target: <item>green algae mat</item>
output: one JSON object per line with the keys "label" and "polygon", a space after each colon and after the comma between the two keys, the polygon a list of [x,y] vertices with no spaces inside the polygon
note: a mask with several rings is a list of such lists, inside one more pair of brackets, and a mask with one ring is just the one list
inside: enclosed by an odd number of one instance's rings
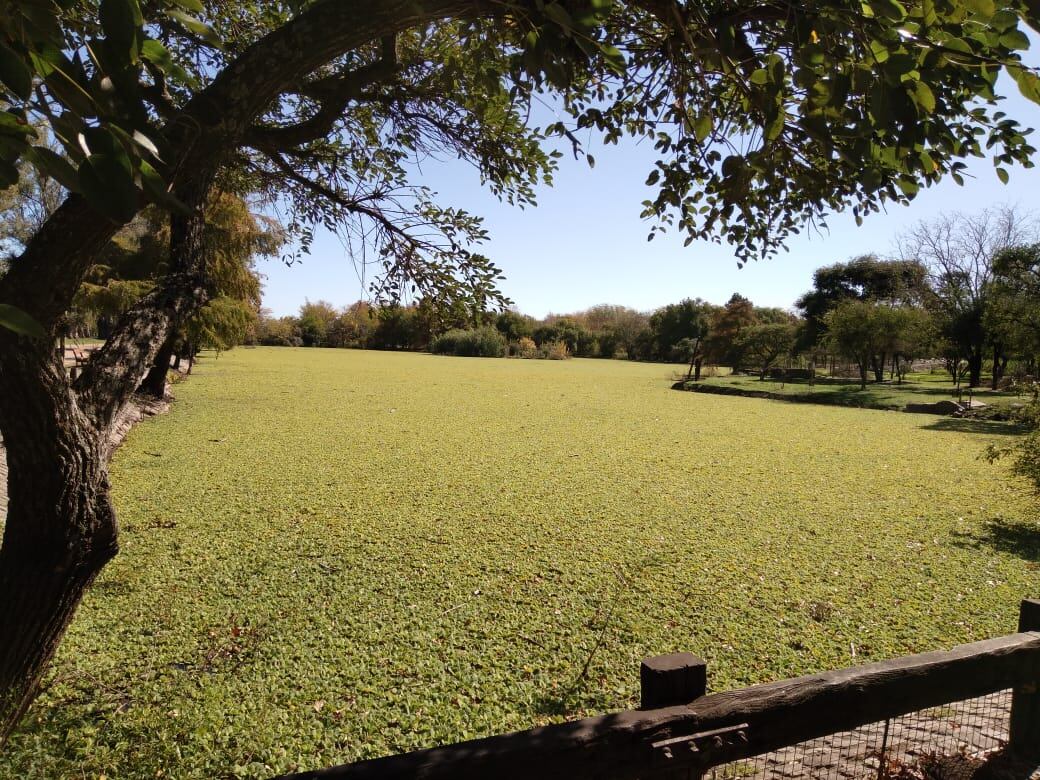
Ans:
{"label": "green algae mat", "polygon": [[1007,429],[925,416],[672,392],[674,367],[623,362],[488,360],[339,350],[241,349],[203,360],[167,415],[140,424],[117,455],[111,473],[123,530],[121,552],[86,598],[56,659],[44,692],[0,759],[0,777],[260,778],[634,706],[638,698],[638,663],[642,656],[687,649],[708,659],[711,688],[718,690],[964,642],[1013,631],[1019,598],[1040,593],[1040,524],[1025,485],[978,458],[987,444],[1015,435]]}

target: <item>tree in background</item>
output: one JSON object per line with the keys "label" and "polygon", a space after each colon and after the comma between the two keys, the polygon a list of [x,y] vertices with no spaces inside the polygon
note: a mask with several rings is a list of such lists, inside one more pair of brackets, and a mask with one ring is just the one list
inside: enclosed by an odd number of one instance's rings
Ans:
{"label": "tree in background", "polygon": [[715,310],[709,325],[709,332],[705,345],[705,356],[707,361],[716,365],[729,366],[737,371],[741,366],[743,357],[739,342],[742,331],[755,323],[755,311],[752,302],[735,292],[724,306]]}
{"label": "tree in background", "polygon": [[993,348],[992,388],[997,389],[1006,369],[1009,357],[1015,356],[1022,361],[1024,373],[1035,376],[1040,348],[1040,243],[1013,247],[999,253],[993,260],[993,283],[982,320]]}
{"label": "tree in background", "polygon": [[[1040,103],[1040,77],[1022,64],[1023,25],[1040,26],[1035,2],[951,0],[941,3],[756,2],[715,7],[683,2],[584,0],[465,0],[328,0],[283,4],[108,0],[99,4],[15,2],[0,16],[5,112],[0,113],[0,187],[17,183],[24,160],[71,192],[27,242],[0,281],[0,431],[6,443],[11,490],[0,560],[0,635],[20,638],[0,646],[0,738],[17,724],[84,591],[118,549],[118,530],[108,491],[107,432],[170,338],[208,300],[204,208],[223,171],[242,171],[291,204],[290,232],[306,247],[316,225],[334,226],[348,244],[386,261],[379,291],[450,291],[468,303],[506,301],[494,288],[498,270],[471,247],[485,236],[479,219],[439,203],[410,177],[412,156],[442,153],[474,162],[491,191],[511,202],[533,203],[533,185],[553,175],[555,158],[543,145],[546,132],[576,138],[574,130],[593,129],[611,142],[625,134],[650,139],[659,155],[647,183],[656,189],[643,208],[657,231],[674,226],[688,237],[729,241],[740,260],[772,254],[793,234],[835,210],[850,208],[857,220],[891,202],[908,203],[923,185],[961,173],[964,158],[990,150],[998,163],[1028,162],[1034,153],[1016,120],[994,117],[992,94],[1001,70]],[[167,272],[128,312],[74,384],[55,363],[54,346],[77,291],[108,241],[150,201],[171,212]],[[558,96],[565,118],[542,131],[526,125],[532,103],[547,92]],[[67,157],[49,153],[32,127],[43,122]]]}
{"label": "tree in background", "polygon": [[795,305],[805,319],[805,325],[800,334],[798,349],[807,351],[825,343],[826,330],[825,319],[829,312],[846,300],[872,301],[898,305],[921,305],[928,291],[926,268],[916,260],[884,260],[871,253],[849,261],[819,268],[813,273],[813,289],[799,298]]}
{"label": "tree in background", "polygon": [[[928,336],[928,316],[921,308],[850,299],[837,304],[824,318],[827,344],[831,350],[855,362],[859,372],[861,389],[865,389],[869,370],[874,369],[876,382],[882,381],[886,355],[904,354],[913,355]],[[882,366],[881,374],[877,370],[878,365]]]}
{"label": "tree in background", "polygon": [[260,314],[257,329],[257,342],[266,346],[280,346],[295,347],[302,346],[302,337],[299,330],[297,318],[289,316],[278,318],[271,317],[268,310],[262,310]]}
{"label": "tree in background", "polygon": [[532,335],[536,321],[531,317],[522,314],[512,309],[507,309],[500,312],[495,316],[494,323],[495,327],[509,343],[517,343],[523,338],[528,338]]}
{"label": "tree in background", "polygon": [[596,356],[598,349],[598,344],[594,334],[588,331],[579,320],[571,316],[548,315],[544,323],[533,330],[532,337],[536,344],[541,348],[556,343],[561,343],[565,345],[569,354],[584,357]]}
{"label": "tree in background", "polygon": [[686,298],[676,304],[671,304],[657,310],[650,316],[648,326],[654,346],[654,358],[664,360],[689,362],[693,368],[695,379],[699,379],[704,355],[703,346],[709,331],[711,311],[715,308],[703,300]]}
{"label": "tree in background", "polygon": [[300,308],[297,323],[304,347],[321,347],[326,345],[329,332],[339,315],[335,307],[326,301],[322,300],[315,302],[306,301]]}
{"label": "tree in background", "polygon": [[919,223],[900,237],[900,254],[904,259],[919,262],[927,268],[931,287],[928,304],[934,315],[939,332],[948,345],[947,364],[956,367],[962,359],[967,361],[969,383],[972,388],[981,385],[984,362],[989,351],[996,366],[1006,365],[1003,341],[987,331],[986,313],[994,281],[994,261],[998,254],[1009,248],[1034,242],[1038,239],[1040,226],[1032,215],[1012,206],[998,206],[973,214],[954,213]]}
{"label": "tree in background", "polygon": [[573,317],[584,323],[585,328],[593,334],[598,344],[598,356],[606,358],[637,358],[639,339],[647,329],[649,319],[646,314],[624,306],[600,303]]}
{"label": "tree in background", "polygon": [[738,348],[743,358],[756,366],[760,372],[760,380],[764,380],[770,369],[782,358],[790,355],[795,347],[796,325],[789,314],[787,322],[769,322],[751,325],[742,330],[738,338]]}

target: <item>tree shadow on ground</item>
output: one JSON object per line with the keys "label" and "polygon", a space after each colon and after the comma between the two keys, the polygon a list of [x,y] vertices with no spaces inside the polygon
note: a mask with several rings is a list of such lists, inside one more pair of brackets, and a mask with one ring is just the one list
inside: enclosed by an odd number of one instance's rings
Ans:
{"label": "tree shadow on ground", "polygon": [[581,686],[556,694],[546,693],[536,698],[529,707],[530,713],[543,716],[572,719],[580,713],[592,712],[598,714],[629,707],[630,702],[620,701],[618,695],[610,696],[605,692],[589,690]]}
{"label": "tree shadow on ground", "polygon": [[1018,424],[1005,421],[948,417],[940,417],[934,421],[919,427],[924,430],[929,430],[955,432],[991,434],[1013,436],[1021,435],[1026,432],[1026,428]]}
{"label": "tree shadow on ground", "polygon": [[980,528],[966,532],[957,532],[953,534],[955,544],[967,548],[980,549],[987,547],[998,552],[1011,554],[1029,562],[1040,562],[1040,524],[1021,521],[992,520],[987,522]]}

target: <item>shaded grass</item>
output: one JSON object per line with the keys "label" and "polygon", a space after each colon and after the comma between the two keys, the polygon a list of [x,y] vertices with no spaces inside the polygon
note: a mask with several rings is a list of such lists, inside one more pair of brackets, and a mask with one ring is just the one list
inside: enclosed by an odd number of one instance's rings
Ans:
{"label": "shaded grass", "polygon": [[640,657],[685,649],[707,657],[714,690],[999,635],[1014,628],[1019,598],[1036,593],[1036,571],[1015,545],[980,542],[991,522],[1020,527],[1035,516],[1023,484],[978,459],[990,434],[928,428],[935,418],[669,392],[672,367],[613,361],[505,361],[329,350],[242,349],[202,362],[169,414],[136,427],[113,465],[113,485],[123,527],[122,551],[86,599],[54,664],[47,689],[0,759],[0,777],[259,777],[459,740],[637,704]]}
{"label": "shaded grass", "polygon": [[896,382],[870,383],[863,389],[857,380],[818,378],[812,386],[804,379],[781,381],[768,378],[762,381],[758,377],[743,375],[731,375],[703,380],[700,384],[752,392],[764,392],[799,401],[827,405],[835,405],[884,410],[901,410],[911,403],[932,403],[943,400],[966,401],[971,397],[977,402],[998,406],[1027,402],[1029,398],[1015,393],[976,388],[970,393],[966,387],[959,393],[950,382],[939,382],[931,375],[914,375],[913,380],[900,384]]}

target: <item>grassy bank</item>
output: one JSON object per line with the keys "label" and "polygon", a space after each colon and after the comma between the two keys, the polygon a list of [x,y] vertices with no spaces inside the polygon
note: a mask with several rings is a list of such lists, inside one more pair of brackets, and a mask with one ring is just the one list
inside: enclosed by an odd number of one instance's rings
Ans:
{"label": "grassy bank", "polygon": [[811,383],[806,379],[786,380],[740,375],[707,378],[698,383],[686,383],[688,389],[707,388],[708,393],[713,388],[737,391],[743,394],[766,393],[773,397],[801,402],[884,410],[902,410],[909,404],[928,404],[946,400],[956,401],[967,404],[970,398],[975,404],[981,403],[996,407],[1006,407],[1016,403],[1028,402],[1029,396],[1007,391],[994,391],[984,388],[970,390],[966,387],[956,388],[946,375],[912,374],[902,383],[890,380],[879,383],[870,382],[864,389],[855,380],[820,377]]}

